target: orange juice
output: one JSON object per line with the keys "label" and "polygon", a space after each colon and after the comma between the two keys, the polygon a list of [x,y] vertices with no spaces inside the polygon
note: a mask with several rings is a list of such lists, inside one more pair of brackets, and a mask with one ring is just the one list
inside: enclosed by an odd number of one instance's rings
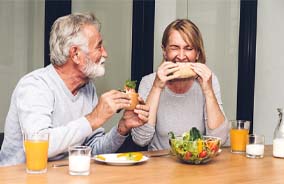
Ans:
{"label": "orange juice", "polygon": [[246,151],[247,135],[248,137],[249,130],[247,129],[231,129],[230,132],[231,147],[231,151],[234,152],[244,152]]}
{"label": "orange juice", "polygon": [[48,152],[48,141],[34,140],[25,140],[24,143],[26,155],[26,166],[28,170],[34,171],[38,171],[45,170],[47,166]]}

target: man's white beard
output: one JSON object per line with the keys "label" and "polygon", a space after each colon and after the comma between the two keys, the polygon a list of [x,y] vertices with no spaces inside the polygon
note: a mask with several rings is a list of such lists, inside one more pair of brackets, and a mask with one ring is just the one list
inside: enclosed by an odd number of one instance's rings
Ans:
{"label": "man's white beard", "polygon": [[93,80],[97,77],[103,76],[105,74],[105,70],[104,63],[106,59],[103,57],[102,56],[98,64],[93,62],[92,61],[88,56],[86,59],[86,63],[85,67],[84,67],[82,72],[91,80]]}

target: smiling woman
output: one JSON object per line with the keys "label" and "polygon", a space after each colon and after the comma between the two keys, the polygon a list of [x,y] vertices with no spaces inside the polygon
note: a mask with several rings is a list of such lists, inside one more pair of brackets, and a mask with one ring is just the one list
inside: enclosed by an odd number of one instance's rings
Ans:
{"label": "smiling woman", "polygon": [[177,18],[188,18],[194,22],[199,28],[202,33],[206,55],[206,63],[214,72],[218,77],[220,83],[222,96],[223,105],[227,116],[230,119],[235,119],[236,115],[237,90],[238,42],[240,13],[239,15],[240,7],[240,0],[231,0],[227,1],[209,0],[202,1],[194,0],[182,0],[178,1],[156,1],[155,18],[155,45],[154,70],[159,66],[162,60],[162,54],[160,54],[162,33],[168,23]]}

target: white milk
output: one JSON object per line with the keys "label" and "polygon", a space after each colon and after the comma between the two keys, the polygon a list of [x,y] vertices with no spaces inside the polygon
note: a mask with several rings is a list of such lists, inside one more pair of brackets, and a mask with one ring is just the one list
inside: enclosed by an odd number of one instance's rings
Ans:
{"label": "white milk", "polygon": [[262,144],[250,144],[246,145],[246,153],[253,156],[263,156],[264,152],[264,145]]}
{"label": "white milk", "polygon": [[283,157],[284,159],[284,138],[277,138],[273,140],[273,156],[276,157]]}
{"label": "white milk", "polygon": [[90,164],[90,156],[86,155],[73,155],[69,156],[69,173],[72,175],[77,175],[75,174],[82,175],[87,175],[89,174]]}

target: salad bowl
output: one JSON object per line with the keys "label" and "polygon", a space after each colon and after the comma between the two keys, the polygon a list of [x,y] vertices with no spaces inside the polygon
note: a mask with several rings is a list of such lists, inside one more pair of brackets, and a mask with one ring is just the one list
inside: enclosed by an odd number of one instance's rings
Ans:
{"label": "salad bowl", "polygon": [[210,161],[221,152],[220,145],[221,147],[221,138],[210,136],[201,136],[201,137],[194,140],[193,140],[189,138],[189,134],[186,133],[181,136],[170,136],[169,141],[171,148],[172,153],[181,161],[185,163],[192,164],[204,164],[209,162]]}

